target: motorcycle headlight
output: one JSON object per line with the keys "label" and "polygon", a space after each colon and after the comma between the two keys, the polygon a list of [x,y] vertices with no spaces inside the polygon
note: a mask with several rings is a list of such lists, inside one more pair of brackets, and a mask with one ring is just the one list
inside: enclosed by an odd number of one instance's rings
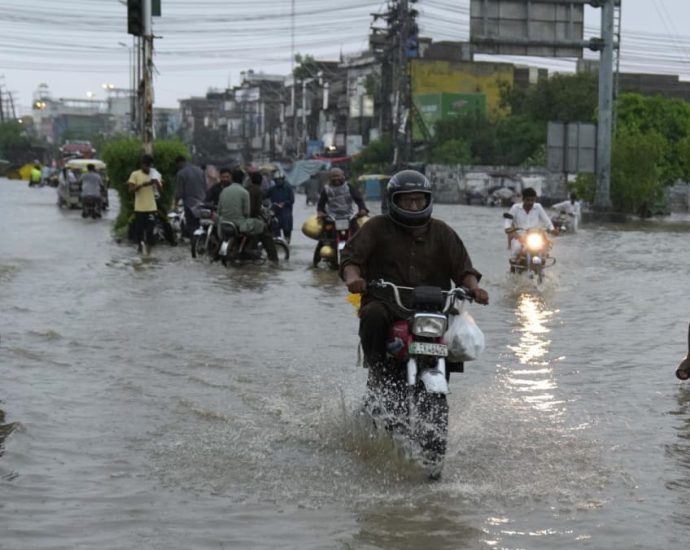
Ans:
{"label": "motorcycle headlight", "polygon": [[447,321],[445,315],[431,314],[416,314],[413,321],[412,330],[414,335],[422,337],[432,337],[430,338],[442,337],[446,330]]}
{"label": "motorcycle headlight", "polygon": [[544,239],[542,235],[537,233],[532,233],[527,236],[526,244],[527,248],[533,251],[541,250],[544,245]]}

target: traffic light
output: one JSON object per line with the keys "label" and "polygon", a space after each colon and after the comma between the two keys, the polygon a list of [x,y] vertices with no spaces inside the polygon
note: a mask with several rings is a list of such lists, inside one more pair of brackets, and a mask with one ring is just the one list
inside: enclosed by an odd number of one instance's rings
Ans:
{"label": "traffic light", "polygon": [[144,4],[143,0],[127,0],[127,33],[137,36],[142,36],[144,33]]}

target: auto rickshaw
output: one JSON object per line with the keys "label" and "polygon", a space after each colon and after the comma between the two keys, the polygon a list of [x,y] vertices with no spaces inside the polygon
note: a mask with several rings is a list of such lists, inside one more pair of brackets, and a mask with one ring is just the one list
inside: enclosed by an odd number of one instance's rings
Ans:
{"label": "auto rickshaw", "polygon": [[103,161],[96,159],[72,159],[65,162],[64,169],[73,171],[77,177],[77,181],[70,184],[66,177],[61,178],[57,189],[58,195],[58,205],[62,207],[75,208],[81,208],[81,183],[79,180],[81,174],[86,173],[88,164],[93,164],[103,180],[105,187],[102,193],[102,208],[107,209],[109,205],[108,196],[109,181],[107,177],[106,165]]}

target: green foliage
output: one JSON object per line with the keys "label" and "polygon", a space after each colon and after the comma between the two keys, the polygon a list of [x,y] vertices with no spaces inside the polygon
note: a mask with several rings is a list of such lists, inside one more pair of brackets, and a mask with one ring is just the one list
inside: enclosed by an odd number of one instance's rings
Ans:
{"label": "green foliage", "polygon": [[591,204],[594,203],[597,184],[595,174],[581,173],[577,175],[575,182],[568,184],[569,191],[576,193],[579,199]]}
{"label": "green foliage", "polygon": [[[104,143],[101,157],[107,165],[109,179],[112,187],[116,189],[120,198],[120,211],[115,223],[115,230],[119,230],[127,225],[133,212],[134,202],[133,194],[129,192],[127,183],[131,173],[139,168],[141,156],[143,155],[143,147],[139,140],[132,138],[115,138]],[[179,154],[189,158],[189,154],[185,146],[180,141],[172,140],[161,140],[154,143],[154,166],[161,173],[164,183],[162,191],[162,202],[167,206],[172,204],[174,193],[174,185],[176,168],[174,160]]]}
{"label": "green foliage", "polygon": [[663,195],[663,187],[660,176],[668,141],[657,132],[652,131],[645,133],[630,131],[620,131],[613,142],[611,182],[611,200],[615,210],[628,213],[636,213],[647,210]]}
{"label": "green foliage", "polygon": [[437,164],[466,164],[470,163],[472,158],[469,144],[463,140],[457,139],[452,139],[442,143],[436,148],[430,150],[430,162]]}
{"label": "green foliage", "polygon": [[[469,151],[469,156],[462,162],[483,165],[520,165],[537,152],[545,140],[545,127],[542,123],[532,120],[525,116],[510,116],[492,121],[483,113],[473,112],[442,120],[437,122],[431,149],[431,162],[436,162],[441,151],[457,150],[458,143],[462,143]],[[452,141],[455,145],[445,146]]]}
{"label": "green foliage", "polygon": [[352,163],[353,177],[350,179],[354,180],[356,176],[369,173],[389,173],[393,158],[394,144],[391,138],[384,135],[381,139],[372,141],[357,156]]}
{"label": "green foliage", "polygon": [[25,129],[18,121],[10,121],[8,122],[0,123],[0,158],[5,158],[9,159],[17,149],[26,148],[30,147],[31,142],[30,138],[26,136]]}
{"label": "green foliage", "polygon": [[664,184],[671,184],[679,178],[688,177],[689,173],[687,157],[683,156],[688,150],[687,141],[690,137],[690,104],[680,99],[668,99],[658,96],[645,96],[638,94],[626,93],[620,95],[617,102],[617,130],[622,133],[653,134],[665,141],[663,156],[659,161],[659,176]]}
{"label": "green foliage", "polygon": [[546,125],[522,115],[513,115],[498,120],[495,124],[496,137],[498,152],[498,164],[512,166],[520,165],[537,153],[546,140]]}
{"label": "green foliage", "polygon": [[304,56],[298,52],[295,56],[295,62],[296,64],[293,73],[294,78],[298,81],[301,80],[314,77],[318,71],[318,65],[313,56],[308,54]]}
{"label": "green foliage", "polygon": [[594,122],[596,118],[596,111],[598,103],[598,78],[595,74],[587,73],[579,74],[557,74],[547,79],[540,80],[536,85],[526,88],[511,88],[503,87],[502,92],[502,103],[504,107],[508,107],[513,115],[523,115],[533,120],[545,123],[549,121],[574,122]]}

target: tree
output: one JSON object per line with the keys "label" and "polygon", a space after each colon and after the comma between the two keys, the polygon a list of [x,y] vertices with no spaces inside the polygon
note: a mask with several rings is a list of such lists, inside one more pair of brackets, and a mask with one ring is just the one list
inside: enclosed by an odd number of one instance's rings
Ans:
{"label": "tree", "polygon": [[659,162],[659,176],[664,184],[671,184],[679,178],[688,176],[687,158],[683,156],[687,151],[686,144],[690,136],[690,104],[680,99],[669,99],[658,96],[647,96],[631,93],[620,94],[617,103],[617,126],[619,132],[628,133],[635,133],[643,135],[655,134],[666,142],[662,156]]}
{"label": "tree", "polygon": [[636,213],[648,211],[663,194],[663,186],[661,182],[661,174],[665,150],[667,150],[667,140],[661,135],[654,131],[643,133],[632,130],[623,130],[618,132],[614,140],[612,154],[611,189],[611,198],[614,208],[621,212]]}
{"label": "tree", "polygon": [[10,121],[8,122],[0,123],[0,158],[6,158],[11,161],[18,150],[24,149],[30,147],[31,143],[30,138],[26,136],[25,129],[18,121]]}
{"label": "tree", "polygon": [[514,88],[502,87],[502,103],[504,107],[508,107],[512,115],[523,115],[537,121],[547,122],[551,121],[572,122],[595,122],[598,102],[598,77],[592,73],[557,74],[547,79],[540,80],[536,85],[525,88]]}
{"label": "tree", "polygon": [[437,147],[430,150],[430,162],[436,164],[467,164],[471,163],[472,158],[470,146],[466,141],[459,139],[452,139],[442,143]]}
{"label": "tree", "polygon": [[388,136],[383,136],[381,139],[371,141],[364,149],[363,148],[352,162],[352,170],[354,175],[361,175],[367,173],[389,173],[393,157],[393,153],[394,145],[392,139]]}

